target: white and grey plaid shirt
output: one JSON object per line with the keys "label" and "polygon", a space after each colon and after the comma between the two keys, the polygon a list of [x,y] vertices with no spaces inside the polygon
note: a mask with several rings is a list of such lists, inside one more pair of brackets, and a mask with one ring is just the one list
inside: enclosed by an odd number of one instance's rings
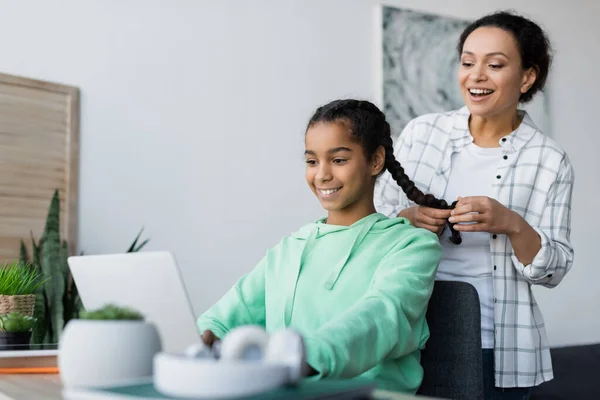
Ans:
{"label": "white and grey plaid shirt", "polygon": [[[542,246],[530,265],[524,265],[516,258],[507,235],[490,235],[490,248],[493,265],[495,353],[496,387],[532,387],[554,378],[543,317],[530,289],[532,284],[555,287],[572,267],[574,252],[570,242],[571,202],[574,174],[567,154],[552,140],[539,131],[525,111],[519,111],[524,117],[517,130],[500,140],[499,144],[504,151],[497,164],[496,175],[492,177],[493,197],[505,206],[519,213],[539,234]],[[468,128],[469,110],[465,107],[451,112],[424,115],[409,122],[394,145],[394,153],[408,175],[422,191],[442,199],[450,174],[452,153],[459,152],[473,140]],[[415,203],[411,203],[387,171],[377,182],[375,193],[375,205],[378,211],[391,217]],[[450,203],[457,199],[445,199]]]}

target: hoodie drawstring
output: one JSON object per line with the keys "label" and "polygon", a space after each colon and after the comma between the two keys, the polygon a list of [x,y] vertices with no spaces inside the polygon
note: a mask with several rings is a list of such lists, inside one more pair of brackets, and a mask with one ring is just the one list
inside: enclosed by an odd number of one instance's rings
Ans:
{"label": "hoodie drawstring", "polygon": [[295,271],[292,272],[292,276],[295,276],[290,292],[292,294],[287,299],[284,310],[284,326],[288,327],[290,323],[295,300],[296,290],[299,277],[301,270],[303,264],[309,249],[311,248],[316,240],[317,233],[319,228],[315,226],[304,243],[299,261],[294,265]]}
{"label": "hoodie drawstring", "polygon": [[[285,326],[289,326],[293,311],[296,293],[296,289],[300,274],[306,258],[309,252],[314,246],[318,233],[318,226],[316,226],[311,231],[302,249],[298,262],[293,266],[295,270],[290,272],[295,278],[289,292],[291,295],[287,298],[284,310],[284,322]],[[346,264],[356,249],[362,242],[368,233],[380,219],[375,215],[366,220],[360,229],[359,233],[355,237],[351,246],[344,256],[333,268],[327,279],[323,284],[328,290],[332,290]]]}
{"label": "hoodie drawstring", "polygon": [[340,275],[343,269],[347,263],[351,256],[364,239],[367,234],[373,226],[379,219],[375,217],[373,217],[366,221],[363,225],[357,236],[355,238],[350,248],[347,252],[344,258],[339,261],[330,274],[324,284],[324,285],[328,290],[332,290]]}

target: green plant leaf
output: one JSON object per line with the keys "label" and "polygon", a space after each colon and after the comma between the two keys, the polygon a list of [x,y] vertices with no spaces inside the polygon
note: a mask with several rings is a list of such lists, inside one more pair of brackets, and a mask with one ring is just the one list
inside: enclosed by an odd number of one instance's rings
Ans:
{"label": "green plant leaf", "polygon": [[138,246],[134,249],[134,252],[137,252],[141,250],[150,240],[151,239],[147,239],[145,240]]}
{"label": "green plant leaf", "polygon": [[50,205],[45,228],[41,245],[41,262],[43,274],[50,278],[45,285],[45,293],[48,300],[48,306],[51,311],[50,320],[50,341],[53,343],[58,343],[61,332],[64,326],[63,299],[65,288],[64,266],[62,265],[59,216],[60,206],[58,191],[56,189]]}
{"label": "green plant leaf", "polygon": [[2,329],[0,330],[7,332],[26,332],[32,329],[35,322],[35,318],[25,315],[19,312],[12,312],[5,315],[0,316],[0,318]]}
{"label": "green plant leaf", "polygon": [[144,320],[144,316],[138,311],[132,308],[127,307],[123,307],[112,304],[108,304],[98,309],[81,312],[80,319],[93,320]]}
{"label": "green plant leaf", "polygon": [[9,296],[34,294],[37,288],[44,284],[46,282],[42,279],[42,275],[29,265],[17,260],[3,265],[0,269],[0,294]]}
{"label": "green plant leaf", "polygon": [[20,255],[19,259],[21,263],[26,264],[30,264],[29,257],[27,251],[27,249],[23,240],[21,240],[20,245]]}
{"label": "green plant leaf", "polygon": [[126,252],[128,253],[141,251],[140,250],[149,242],[150,238],[145,240],[141,243],[139,245],[137,244],[141,236],[144,229],[143,226],[140,231],[138,233],[134,240]]}
{"label": "green plant leaf", "polygon": [[61,251],[62,262],[65,267],[65,289],[63,297],[64,325],[66,325],[70,320],[76,317],[76,297],[77,291],[75,283],[68,269],[68,262],[67,262],[69,254],[68,245],[66,241],[63,241],[62,252]]}
{"label": "green plant leaf", "polygon": [[[36,294],[34,310],[34,317],[36,320],[33,330],[32,339],[32,344],[43,344],[47,334],[49,321],[47,319],[47,312],[48,308],[44,286],[41,286],[36,289]],[[32,252],[33,260],[33,268],[46,279],[49,277],[44,276],[42,271],[41,264],[40,245],[35,243],[36,242],[31,231]]]}

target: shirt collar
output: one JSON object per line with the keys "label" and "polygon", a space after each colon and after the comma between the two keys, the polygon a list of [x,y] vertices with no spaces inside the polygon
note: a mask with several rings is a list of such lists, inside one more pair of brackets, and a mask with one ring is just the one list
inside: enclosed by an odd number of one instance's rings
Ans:
{"label": "shirt collar", "polygon": [[[525,110],[518,109],[518,113],[522,116],[522,121],[517,129],[499,140],[499,146],[510,151],[518,151],[531,139],[538,129],[529,115]],[[473,139],[470,133],[468,124],[470,113],[467,107],[465,106],[456,111],[453,128],[450,135],[450,138],[454,148],[461,148],[473,142]]]}

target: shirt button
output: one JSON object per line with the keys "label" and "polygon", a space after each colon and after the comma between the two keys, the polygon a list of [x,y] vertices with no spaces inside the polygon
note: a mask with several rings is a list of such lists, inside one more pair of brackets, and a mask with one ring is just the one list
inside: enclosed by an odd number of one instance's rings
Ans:
{"label": "shirt button", "polygon": [[499,179],[502,177],[499,175],[497,175],[496,178]]}
{"label": "shirt button", "polygon": [[497,299],[495,297],[494,299],[494,303],[497,303]]}
{"label": "shirt button", "polygon": [[496,233],[495,235],[494,233],[492,236],[493,239],[496,239],[497,237]]}
{"label": "shirt button", "polygon": [[494,264],[493,269],[496,270],[497,268],[496,264],[495,266]]}
{"label": "shirt button", "polygon": [[508,158],[507,154],[506,156],[505,154],[503,157],[504,160],[507,160]]}
{"label": "shirt button", "polygon": [[554,275],[551,274],[548,274],[547,277],[550,278]]}

